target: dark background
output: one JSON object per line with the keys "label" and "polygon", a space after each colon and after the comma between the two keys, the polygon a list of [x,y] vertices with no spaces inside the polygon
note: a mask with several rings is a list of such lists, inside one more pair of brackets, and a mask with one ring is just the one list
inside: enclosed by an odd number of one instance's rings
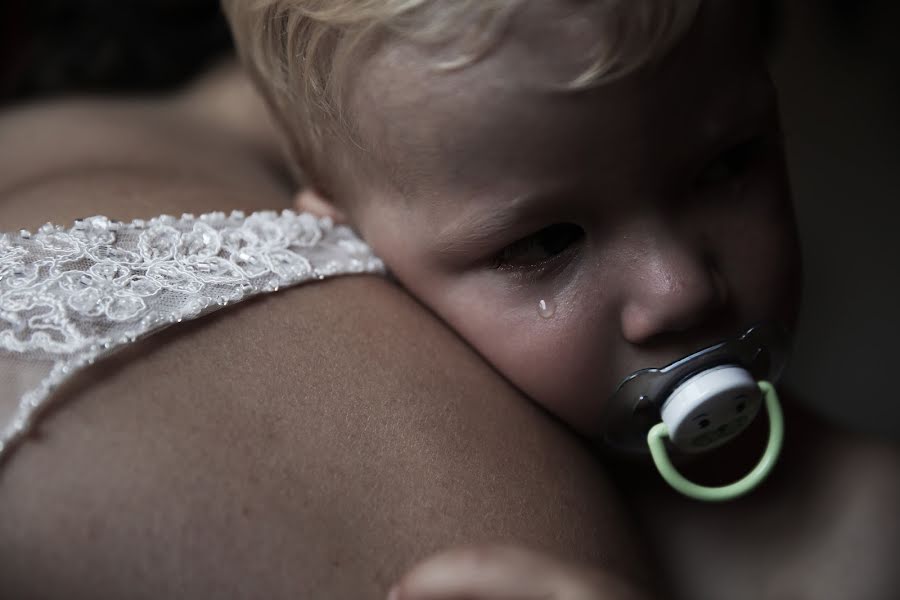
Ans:
{"label": "dark background", "polygon": [[[780,90],[806,270],[804,309],[788,379],[803,399],[841,422],[900,438],[900,393],[891,376],[900,370],[900,230],[900,48],[900,3],[890,0],[766,0],[774,75]],[[72,92],[118,93],[155,92],[175,88],[230,50],[228,33],[214,0],[0,0],[0,104]]]}
{"label": "dark background", "polygon": [[131,93],[137,91],[158,91],[178,86],[203,69],[214,59],[231,48],[230,36],[217,0],[0,0],[0,101],[17,101],[38,96],[71,92]]}
{"label": "dark background", "polygon": [[780,92],[806,268],[804,306],[794,359],[788,377],[806,400],[843,421],[900,438],[900,391],[892,376],[900,373],[900,134],[900,3],[888,0],[785,0],[778,43],[773,58],[773,70]]}

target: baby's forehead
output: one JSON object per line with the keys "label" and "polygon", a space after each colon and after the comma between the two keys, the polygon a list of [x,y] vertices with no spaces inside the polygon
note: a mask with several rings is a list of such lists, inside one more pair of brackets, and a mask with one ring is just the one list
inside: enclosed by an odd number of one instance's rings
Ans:
{"label": "baby's forehead", "polygon": [[363,138],[376,141],[377,151],[400,152],[407,158],[427,159],[458,146],[469,147],[485,134],[495,130],[502,135],[511,119],[534,123],[546,116],[545,105],[566,94],[566,86],[590,66],[597,49],[596,23],[588,16],[588,3],[562,2],[528,2],[523,5],[491,49],[460,67],[444,69],[442,65],[456,61],[467,51],[464,42],[433,46],[399,38],[389,39],[359,66],[359,77],[352,92],[351,106]]}
{"label": "baby's forehead", "polygon": [[[462,68],[443,72],[435,67],[448,51],[396,40],[372,59],[362,79],[363,94],[356,103],[362,128],[384,153],[403,161],[398,170],[410,173],[406,181],[433,169],[451,178],[461,173],[475,180],[481,171],[488,178],[501,166],[507,173],[523,172],[532,177],[542,169],[558,172],[560,166],[576,167],[580,156],[596,161],[596,141],[602,137],[618,147],[607,159],[627,163],[627,157],[647,152],[646,146],[680,111],[683,118],[702,114],[708,101],[700,92],[712,77],[723,95],[740,99],[750,88],[767,89],[765,71],[734,68],[746,52],[736,30],[746,33],[747,24],[727,0],[716,4],[716,10],[702,9],[671,61],[675,67],[660,67],[602,85],[573,90],[564,86],[589,64],[590,49],[596,45],[597,32],[609,27],[608,17],[595,7],[604,3],[578,3],[536,2],[527,4],[494,52]],[[709,108],[709,118],[716,120],[715,109]],[[757,80],[748,84],[747,74]],[[446,165],[449,156],[457,163]]]}
{"label": "baby's forehead", "polygon": [[475,86],[499,90],[511,86],[521,91],[557,92],[579,90],[603,85],[647,64],[663,62],[671,53],[687,54],[682,47],[704,45],[703,51],[693,53],[696,61],[708,60],[708,55],[751,44],[755,41],[755,3],[738,0],[718,0],[701,4],[700,0],[633,2],[593,2],[557,0],[522,3],[518,10],[511,13],[507,26],[488,30],[484,35],[493,37],[492,41],[473,45],[471,35],[450,36],[448,43],[423,43],[419,37],[385,36],[375,52],[365,54],[355,68],[357,79],[351,87],[353,111],[365,112],[368,107],[402,105],[413,110],[424,110],[431,106],[431,98],[437,94],[465,102]]}
{"label": "baby's forehead", "polygon": [[[503,27],[495,26],[484,30],[482,39],[472,35],[449,35],[440,43],[424,43],[415,36],[386,36],[377,53],[363,57],[364,66],[359,71],[364,77],[374,73],[382,84],[394,84],[419,90],[432,87],[455,86],[457,93],[463,92],[472,81],[495,80],[497,85],[512,82],[553,90],[567,89],[594,63],[605,58],[614,62],[639,63],[655,52],[663,54],[667,49],[649,47],[666,44],[659,37],[667,36],[672,43],[689,27],[699,0],[682,0],[681,26],[656,24],[657,31],[636,31],[638,16],[623,7],[614,11],[607,6],[630,4],[621,2],[591,2],[564,0],[520,2],[518,9],[509,13]],[[389,85],[380,85],[378,90],[387,101],[391,98]],[[656,19],[665,19],[665,13],[657,10]],[[460,26],[476,27],[477,23],[464,22]],[[645,30],[655,26],[645,22]],[[650,2],[663,6],[665,1]],[[416,85],[406,85],[413,78]]]}

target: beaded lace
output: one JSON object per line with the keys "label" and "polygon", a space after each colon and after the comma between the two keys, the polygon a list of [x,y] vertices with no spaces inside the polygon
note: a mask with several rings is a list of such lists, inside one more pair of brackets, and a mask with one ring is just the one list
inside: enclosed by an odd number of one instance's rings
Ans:
{"label": "beaded lace", "polygon": [[47,224],[35,233],[0,234],[0,397],[19,399],[17,410],[11,415],[0,414],[0,463],[15,444],[32,430],[55,389],[87,365],[129,343],[177,322],[194,319],[252,296],[310,280],[352,273],[383,273],[384,265],[349,228],[334,225],[330,219],[288,211],[255,213],[247,216],[240,212],[158,217],[124,224],[99,216],[77,221],[71,229]]}

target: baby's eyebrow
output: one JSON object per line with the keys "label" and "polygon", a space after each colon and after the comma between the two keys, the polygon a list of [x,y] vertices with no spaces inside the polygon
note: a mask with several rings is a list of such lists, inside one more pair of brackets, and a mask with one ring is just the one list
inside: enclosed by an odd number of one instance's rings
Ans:
{"label": "baby's eyebrow", "polygon": [[462,212],[461,216],[444,226],[437,234],[433,246],[437,254],[447,256],[464,254],[471,255],[475,253],[494,249],[504,239],[498,239],[511,230],[521,228],[540,217],[540,208],[545,198],[544,194],[530,194],[517,197],[510,202],[504,203],[494,200],[489,207]]}
{"label": "baby's eyebrow", "polygon": [[488,250],[496,244],[496,238],[516,223],[517,219],[512,211],[501,209],[472,211],[455,220],[442,229],[435,238],[434,247],[437,253],[446,256],[475,253],[481,250]]}

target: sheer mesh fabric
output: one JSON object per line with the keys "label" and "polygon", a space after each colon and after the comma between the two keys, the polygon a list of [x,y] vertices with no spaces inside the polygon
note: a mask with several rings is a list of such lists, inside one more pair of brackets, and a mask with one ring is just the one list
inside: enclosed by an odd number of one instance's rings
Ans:
{"label": "sheer mesh fabric", "polygon": [[312,280],[353,273],[384,273],[384,265],[350,229],[310,215],[288,211],[245,214],[238,212],[159,218],[122,223],[99,216],[78,221],[69,229],[49,224],[34,233],[0,234],[0,400],[0,405],[13,407],[0,416],[0,462],[32,431],[56,388],[87,365],[125,345],[175,323],[194,319],[258,294]]}

